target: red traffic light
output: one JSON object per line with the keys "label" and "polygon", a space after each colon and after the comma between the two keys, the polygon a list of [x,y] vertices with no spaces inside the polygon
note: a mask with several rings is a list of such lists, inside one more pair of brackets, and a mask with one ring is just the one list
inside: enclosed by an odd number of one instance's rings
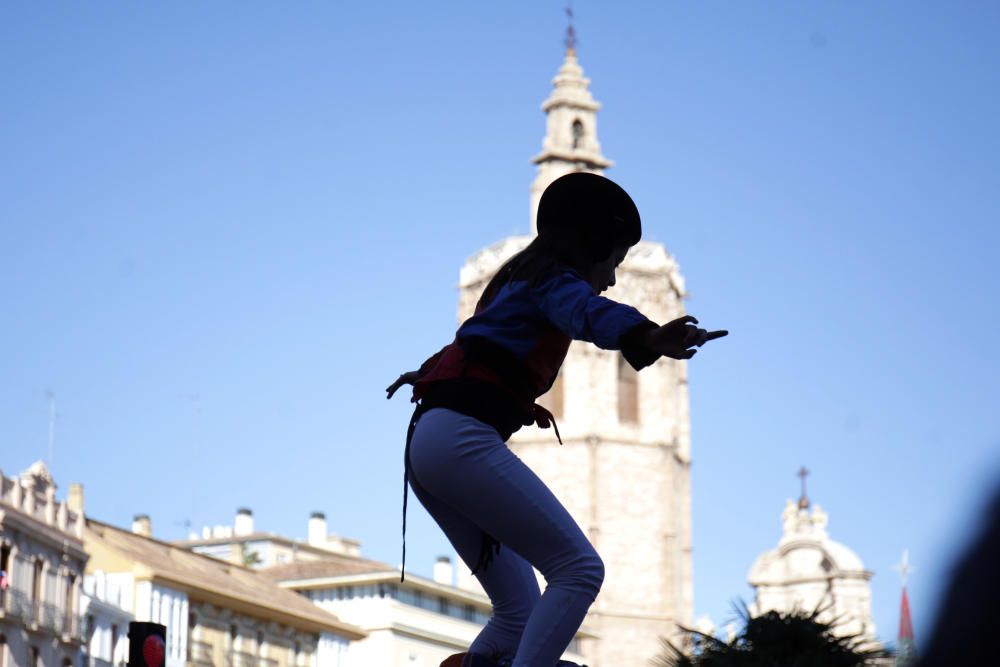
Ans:
{"label": "red traffic light", "polygon": [[166,627],[162,624],[143,622],[130,622],[129,627],[129,656],[128,667],[163,667],[165,656],[165,649]]}
{"label": "red traffic light", "polygon": [[146,637],[143,643],[142,653],[145,661],[145,667],[161,667],[165,656],[165,641],[158,635],[154,634]]}

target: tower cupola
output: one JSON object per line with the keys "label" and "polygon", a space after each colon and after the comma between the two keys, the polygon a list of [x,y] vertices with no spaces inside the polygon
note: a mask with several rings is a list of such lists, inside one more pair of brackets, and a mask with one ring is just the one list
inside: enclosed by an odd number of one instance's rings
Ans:
{"label": "tower cupola", "polygon": [[612,167],[614,163],[603,156],[597,136],[597,113],[602,105],[594,99],[589,89],[590,79],[586,78],[577,58],[575,33],[571,24],[567,33],[564,61],[553,81],[553,89],[541,107],[547,116],[547,131],[542,143],[542,151],[531,159],[538,168],[537,175],[531,187],[531,228],[535,233],[537,208],[541,194],[550,183],[562,175],[576,171],[585,171],[600,174],[606,169]]}

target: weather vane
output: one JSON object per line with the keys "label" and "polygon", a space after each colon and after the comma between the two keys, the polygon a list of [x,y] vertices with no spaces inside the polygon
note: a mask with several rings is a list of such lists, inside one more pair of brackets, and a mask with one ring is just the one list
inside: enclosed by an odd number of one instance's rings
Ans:
{"label": "weather vane", "polygon": [[575,31],[572,22],[574,17],[572,9],[571,2],[568,2],[565,12],[568,18],[568,24],[565,42],[566,47],[568,52],[573,52],[575,53],[576,39]]}

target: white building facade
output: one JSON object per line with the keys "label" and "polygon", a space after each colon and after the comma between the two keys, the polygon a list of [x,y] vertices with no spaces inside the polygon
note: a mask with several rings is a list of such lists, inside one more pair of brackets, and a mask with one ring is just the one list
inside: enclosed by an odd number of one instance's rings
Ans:
{"label": "white building facade", "polygon": [[[449,655],[464,652],[489,620],[492,608],[484,592],[457,587],[450,557],[440,555],[431,580],[409,572],[401,584],[399,567],[361,557],[359,541],[329,533],[325,513],[316,511],[309,516],[307,540],[299,540],[256,530],[249,508],[239,508],[233,526],[217,525],[174,545],[221,560],[251,567],[282,587],[297,592],[322,609],[363,630],[365,636],[352,641],[330,633],[321,635],[316,654],[319,667],[347,667],[366,665],[390,665],[394,667],[436,667]],[[568,660],[584,662],[579,650],[581,640],[595,636],[583,627],[565,654]]]}
{"label": "white building facade", "polygon": [[99,570],[85,575],[81,605],[83,617],[86,656],[90,667],[106,667],[126,665],[128,660],[128,643],[127,639],[128,625],[134,618],[130,610],[132,606],[131,598],[132,580],[131,575],[115,575]]}
{"label": "white building facade", "polygon": [[44,463],[38,462],[17,477],[9,478],[0,473],[0,569],[3,573],[0,589],[0,664],[4,667],[69,667],[77,664],[83,642],[80,618],[80,595],[87,555],[83,547],[83,490],[79,485],[72,485],[68,500],[56,502],[56,485]]}
{"label": "white building facade", "polygon": [[242,507],[237,510],[234,525],[205,526],[200,536],[196,533],[191,533],[187,540],[173,542],[178,546],[205,555],[254,568],[263,568],[297,561],[322,559],[333,554],[360,557],[360,541],[328,532],[326,514],[320,511],[313,511],[308,519],[307,540],[301,541],[275,534],[255,530],[253,514],[250,508]]}
{"label": "white building facade", "polygon": [[[465,651],[489,620],[492,610],[489,599],[482,593],[457,588],[453,581],[453,569],[448,557],[439,557],[432,581],[407,571],[405,582],[400,583],[399,570],[378,562],[352,557],[338,558],[332,557],[324,561],[307,561],[264,569],[263,573],[284,587],[294,590],[322,608],[347,622],[364,629],[366,637],[348,644],[329,646],[320,643],[320,665],[339,664],[346,666],[383,665],[398,667],[436,667],[448,656]],[[582,628],[564,655],[565,659],[581,663],[585,661],[579,651],[580,641],[595,636]],[[341,663],[324,662],[324,656],[333,651]]]}

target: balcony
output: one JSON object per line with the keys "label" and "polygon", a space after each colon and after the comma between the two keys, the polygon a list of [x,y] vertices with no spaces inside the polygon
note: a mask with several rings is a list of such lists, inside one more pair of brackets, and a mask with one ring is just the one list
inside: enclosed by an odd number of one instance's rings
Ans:
{"label": "balcony", "polygon": [[227,667],[278,667],[278,661],[273,659],[258,656],[248,653],[234,651],[230,651],[227,655]]}
{"label": "balcony", "polygon": [[[89,667],[116,667],[116,665],[109,661],[94,657],[90,657],[85,664]],[[121,662],[118,667],[124,667],[127,663]]]}
{"label": "balcony", "polygon": [[188,645],[188,665],[194,667],[214,667],[213,652],[213,647],[209,642],[189,640]]}
{"label": "balcony", "polygon": [[[279,667],[279,662],[272,658],[258,656],[251,653],[236,651],[228,651],[225,657],[225,667]],[[213,657],[214,651],[213,645],[208,642],[189,640],[188,667],[216,667]]]}
{"label": "balcony", "polygon": [[27,625],[37,620],[37,610],[35,605],[27,593],[17,588],[12,588],[5,591],[7,616],[20,619]]}
{"label": "balcony", "polygon": [[53,604],[32,599],[25,591],[14,588],[4,591],[4,601],[5,616],[20,620],[26,628],[33,630],[43,629],[51,632],[67,642],[74,642],[81,641],[81,628],[80,617],[71,613]]}

